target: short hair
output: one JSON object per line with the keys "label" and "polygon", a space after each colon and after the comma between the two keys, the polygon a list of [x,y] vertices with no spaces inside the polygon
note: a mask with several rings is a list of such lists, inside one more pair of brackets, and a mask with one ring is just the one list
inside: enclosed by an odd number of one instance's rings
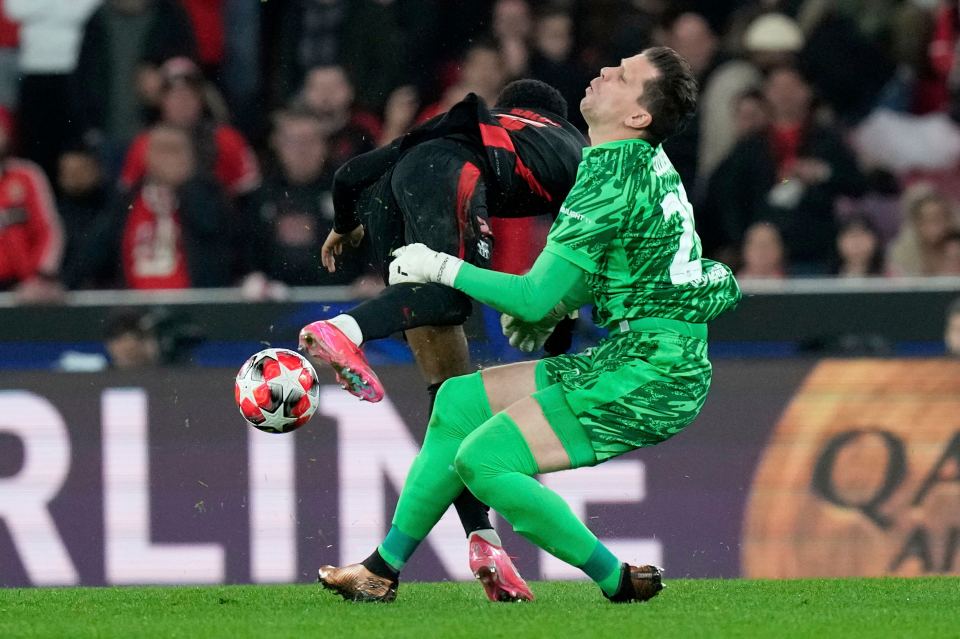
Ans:
{"label": "short hair", "polygon": [[651,114],[652,121],[646,130],[646,139],[655,146],[682,130],[695,113],[698,93],[697,83],[687,61],[671,48],[662,46],[645,49],[642,53],[658,71],[658,76],[645,82],[642,96],[639,101]]}
{"label": "short hair", "polygon": [[566,119],[568,110],[567,102],[559,91],[552,86],[539,80],[531,79],[520,79],[507,84],[498,96],[495,106],[499,108],[528,108],[548,111]]}
{"label": "short hair", "polygon": [[110,312],[105,321],[104,330],[105,339],[111,340],[130,333],[134,334],[141,338],[153,337],[156,333],[155,322],[150,312],[142,309],[132,308],[118,308]]}

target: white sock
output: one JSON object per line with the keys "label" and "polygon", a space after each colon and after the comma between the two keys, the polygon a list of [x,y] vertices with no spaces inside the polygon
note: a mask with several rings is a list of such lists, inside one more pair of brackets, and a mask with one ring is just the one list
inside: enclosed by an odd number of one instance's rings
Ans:
{"label": "white sock", "polygon": [[500,547],[502,547],[502,542],[496,531],[493,529],[480,529],[482,530],[477,530],[470,533],[470,538],[474,535],[479,536],[490,544]]}
{"label": "white sock", "polygon": [[327,321],[335,326],[343,332],[355,345],[360,346],[363,341],[363,337],[362,332],[357,322],[352,316],[345,314],[341,314]]}

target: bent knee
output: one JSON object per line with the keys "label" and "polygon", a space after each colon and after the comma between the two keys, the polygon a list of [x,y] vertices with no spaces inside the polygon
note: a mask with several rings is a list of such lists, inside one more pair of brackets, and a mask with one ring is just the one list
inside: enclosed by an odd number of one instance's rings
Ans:
{"label": "bent knee", "polygon": [[436,394],[435,403],[435,413],[439,410],[444,409],[448,409],[452,406],[461,403],[467,398],[471,396],[471,389],[477,385],[480,371],[465,375],[461,375],[447,379],[440,386]]}
{"label": "bent knee", "polygon": [[454,468],[463,483],[476,495],[477,485],[477,480],[482,462],[482,457],[475,446],[468,441],[463,443],[459,448],[454,459]]}

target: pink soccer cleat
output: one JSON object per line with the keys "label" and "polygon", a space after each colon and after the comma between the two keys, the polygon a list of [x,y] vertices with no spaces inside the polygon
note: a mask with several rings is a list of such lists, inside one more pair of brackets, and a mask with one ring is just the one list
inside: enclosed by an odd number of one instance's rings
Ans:
{"label": "pink soccer cleat", "polygon": [[496,602],[532,601],[534,596],[524,580],[519,574],[512,561],[503,548],[492,544],[478,535],[472,534],[469,538],[469,559],[470,569],[483,586],[485,593],[490,600]]}
{"label": "pink soccer cleat", "polygon": [[299,341],[300,350],[305,352],[312,357],[328,363],[336,373],[337,380],[342,388],[363,400],[371,402],[379,402],[384,396],[383,386],[367,361],[361,349],[357,346],[336,326],[326,321],[316,321],[304,327],[300,332]]}

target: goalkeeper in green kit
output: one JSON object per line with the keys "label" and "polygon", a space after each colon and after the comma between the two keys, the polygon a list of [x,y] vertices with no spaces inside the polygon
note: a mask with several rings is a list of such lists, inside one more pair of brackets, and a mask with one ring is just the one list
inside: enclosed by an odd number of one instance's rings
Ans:
{"label": "goalkeeper in green kit", "polygon": [[[414,243],[398,250],[390,268],[390,283],[434,282],[452,286],[512,317],[504,325],[516,342],[533,343],[563,316],[587,303],[595,304],[595,319],[610,335],[582,353],[496,367],[448,380],[440,388],[421,452],[410,470],[389,531],[381,545],[363,562],[340,568],[325,566],[319,570],[320,583],[351,600],[393,601],[403,565],[464,487],[499,513],[526,539],[585,572],[613,602],[646,601],[662,588],[660,568],[620,562],[574,514],[563,499],[536,480],[534,475],[599,464],[627,452],[667,440],[693,421],[703,405],[711,380],[711,365],[707,357],[707,323],[739,302],[740,290],[728,266],[702,259],[691,208],[677,173],[660,146],[696,109],[696,84],[686,62],[671,49],[657,46],[605,69],[590,84],[581,103],[592,146],[584,149],[576,180],[550,232],[546,246],[528,274],[517,276],[486,270]],[[499,579],[503,600],[532,599],[525,585],[512,587],[510,576],[478,574],[479,579]]]}

